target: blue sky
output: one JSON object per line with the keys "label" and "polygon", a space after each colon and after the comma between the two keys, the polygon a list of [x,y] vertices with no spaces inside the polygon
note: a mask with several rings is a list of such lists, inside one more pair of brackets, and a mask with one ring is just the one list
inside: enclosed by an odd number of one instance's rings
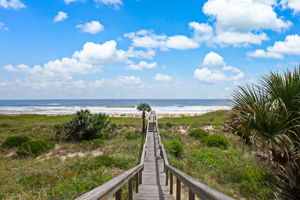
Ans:
{"label": "blue sky", "polygon": [[0,85],[1,99],[65,99],[98,98],[229,98],[233,90],[239,85],[256,82],[261,74],[273,70],[281,71],[298,65],[300,52],[300,0],[171,0],[47,0],[41,1],[19,0],[0,0]]}

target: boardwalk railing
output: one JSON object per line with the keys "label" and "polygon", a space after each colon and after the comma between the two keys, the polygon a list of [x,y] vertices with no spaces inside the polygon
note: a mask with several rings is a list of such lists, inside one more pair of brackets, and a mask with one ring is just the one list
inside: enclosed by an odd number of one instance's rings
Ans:
{"label": "boardwalk railing", "polygon": [[[142,182],[142,171],[144,167],[144,161],[146,154],[147,135],[146,134],[141,156],[140,163],[136,166],[123,173],[107,182],[100,186],[95,188],[92,190],[76,198],[75,200],[105,200],[110,198],[111,197],[115,197],[116,200],[121,200],[122,198],[121,193],[122,195],[122,189],[127,183],[128,185],[128,200],[132,200],[134,189],[137,194],[138,192],[138,187]],[[149,121],[151,120],[148,120],[147,131],[146,133],[148,133],[149,125]]]}
{"label": "boardwalk railing", "polygon": [[[182,183],[187,187],[189,191],[188,198],[190,200],[194,200],[196,195],[197,196],[201,199],[206,200],[234,200],[234,199],[222,193],[217,191],[210,187],[196,180],[190,176],[179,170],[173,167],[168,163],[168,159],[165,151],[163,143],[161,141],[160,135],[158,127],[157,120],[156,122],[157,136],[160,147],[161,155],[164,161],[164,169],[166,173],[166,185],[169,185],[170,189],[170,193],[173,194],[174,192],[174,185],[176,184],[176,195],[175,193],[176,200],[180,200],[181,198],[181,183]],[[174,177],[176,178],[176,182],[175,184],[174,181]]]}

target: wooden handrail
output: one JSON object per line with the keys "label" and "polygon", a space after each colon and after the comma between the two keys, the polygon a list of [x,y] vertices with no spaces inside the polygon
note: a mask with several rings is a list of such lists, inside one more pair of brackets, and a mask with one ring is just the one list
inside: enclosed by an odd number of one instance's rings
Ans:
{"label": "wooden handrail", "polygon": [[[100,186],[95,188],[92,190],[76,198],[75,200],[105,200],[115,195],[116,199],[116,200],[120,199],[121,191],[122,187],[126,184],[128,183],[129,185],[128,190],[129,188],[129,199],[132,199],[133,186],[135,186],[135,191],[138,192],[138,185],[142,183],[142,171],[144,167],[144,162],[146,154],[147,135],[146,134],[141,156],[140,163],[134,167],[124,172],[118,176],[114,178]],[[148,133],[150,119],[151,114],[148,119],[147,128],[147,132],[145,133]]]}
{"label": "wooden handrail", "polygon": [[166,174],[166,184],[168,185],[169,183],[168,178],[170,178],[170,192],[172,195],[173,191],[173,176],[175,176],[177,181],[176,182],[177,184],[176,199],[180,199],[180,183],[183,183],[189,190],[189,200],[194,200],[196,194],[199,198],[207,200],[234,200],[234,199],[198,181],[193,178],[180,170],[179,170],[175,168],[170,165],[169,164],[166,152],[163,144],[161,141],[160,134],[157,121],[156,122],[157,136],[160,147],[162,157],[163,157],[164,162],[164,166]]}

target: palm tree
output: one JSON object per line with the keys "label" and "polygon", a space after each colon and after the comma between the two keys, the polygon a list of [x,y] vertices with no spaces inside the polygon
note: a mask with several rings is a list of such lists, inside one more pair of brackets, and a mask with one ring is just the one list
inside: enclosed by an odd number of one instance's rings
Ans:
{"label": "palm tree", "polygon": [[145,133],[146,129],[145,121],[146,113],[146,112],[150,112],[151,110],[151,108],[149,104],[145,103],[141,103],[137,106],[137,110],[140,111],[142,111],[142,113],[143,127],[142,132]]}
{"label": "palm tree", "polygon": [[248,144],[256,147],[258,156],[263,163],[275,174],[277,182],[273,185],[276,189],[276,196],[280,199],[300,199],[300,108],[300,66],[292,71],[288,70],[281,74],[272,72],[262,77],[257,85],[241,87],[233,93],[233,108],[229,117],[229,121],[225,127],[228,131],[239,136]]}

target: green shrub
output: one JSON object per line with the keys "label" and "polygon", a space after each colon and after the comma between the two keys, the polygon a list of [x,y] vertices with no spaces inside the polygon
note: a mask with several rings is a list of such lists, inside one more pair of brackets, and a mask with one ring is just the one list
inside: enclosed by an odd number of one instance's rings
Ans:
{"label": "green shrub", "polygon": [[183,146],[181,142],[177,140],[173,140],[168,146],[169,151],[171,154],[177,158],[180,158],[182,156],[184,148],[183,150]]}
{"label": "green shrub", "polygon": [[13,127],[11,124],[7,123],[0,123],[0,127],[5,128]]}
{"label": "green shrub", "polygon": [[210,147],[216,147],[224,149],[227,149],[229,145],[229,143],[226,137],[220,135],[214,134],[209,136],[205,139],[205,144]]}
{"label": "green shrub", "polygon": [[25,143],[18,147],[17,151],[16,152],[17,156],[21,158],[24,157],[36,157],[49,150],[54,148],[55,144],[53,142],[40,140],[41,141],[30,141]]}
{"label": "green shrub", "polygon": [[17,147],[31,140],[30,139],[30,138],[26,136],[9,136],[11,137],[7,137],[3,144],[1,146],[5,148],[12,148]]}
{"label": "green shrub", "polygon": [[201,139],[199,140],[207,138],[209,135],[210,134],[206,131],[202,129],[194,129],[196,130],[192,130],[189,134],[190,136],[195,138],[197,139]]}
{"label": "green shrub", "polygon": [[55,135],[57,140],[70,141],[75,141],[90,140],[98,138],[109,138],[109,133],[113,132],[116,128],[116,124],[111,122],[109,117],[105,114],[93,114],[88,110],[81,110],[77,112],[72,120],[61,125],[57,125],[55,128]]}

